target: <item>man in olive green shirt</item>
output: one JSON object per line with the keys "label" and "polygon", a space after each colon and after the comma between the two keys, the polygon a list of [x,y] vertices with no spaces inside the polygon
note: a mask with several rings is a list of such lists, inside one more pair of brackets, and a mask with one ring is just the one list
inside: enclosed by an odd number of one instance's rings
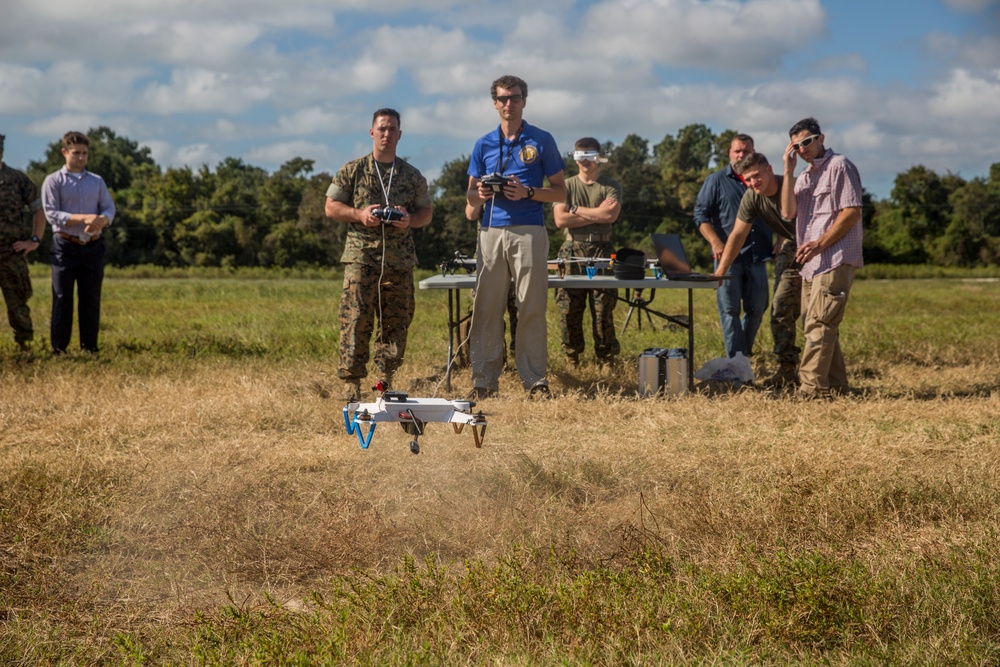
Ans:
{"label": "man in olive green shirt", "polygon": [[780,365],[777,373],[762,383],[777,388],[794,387],[798,381],[798,368],[801,349],[795,345],[796,324],[801,314],[802,280],[796,262],[795,220],[782,217],[780,196],[783,177],[775,174],[764,154],[754,152],[745,156],[734,165],[735,172],[740,175],[748,187],[741,201],[734,226],[715,274],[724,275],[735,258],[752,228],[752,223],[757,218],[779,237],[778,247],[775,252],[775,282],[770,323],[776,356]]}
{"label": "man in olive green shirt", "polygon": [[[583,266],[578,260],[582,258],[610,258],[613,251],[611,240],[611,228],[620,215],[622,202],[622,188],[619,183],[601,173],[601,164],[607,161],[600,153],[600,145],[596,138],[584,137],[575,143],[574,159],[579,167],[579,174],[566,180],[567,196],[566,202],[555,204],[553,210],[556,227],[566,230],[566,238],[556,256],[567,261],[567,274],[578,275],[583,274]],[[620,344],[616,337],[613,314],[617,299],[617,290],[560,289],[556,289],[555,296],[561,318],[562,349],[570,366],[577,366],[585,347],[583,332],[583,316],[588,304],[591,313],[595,355],[599,363],[612,364],[620,352]]]}

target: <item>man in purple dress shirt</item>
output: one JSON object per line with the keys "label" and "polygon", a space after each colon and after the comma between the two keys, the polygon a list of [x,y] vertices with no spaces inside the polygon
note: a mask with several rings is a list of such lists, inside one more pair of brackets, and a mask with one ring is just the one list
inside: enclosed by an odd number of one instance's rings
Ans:
{"label": "man in purple dress shirt", "polygon": [[75,286],[79,300],[79,322],[80,346],[86,352],[97,353],[105,248],[101,232],[113,222],[115,207],[104,181],[101,177],[86,170],[89,154],[89,139],[81,132],[68,132],[62,139],[62,153],[66,161],[65,167],[47,176],[42,187],[42,201],[45,214],[54,232],[50,252],[52,271],[52,290],[51,345],[56,354],[64,354],[71,340]]}
{"label": "man in purple dress shirt", "polygon": [[[799,371],[801,396],[809,398],[827,398],[833,393],[847,393],[849,388],[845,365],[839,342],[839,325],[843,318],[849,293],[857,270],[862,267],[862,186],[857,168],[848,159],[824,146],[825,138],[815,118],[805,118],[789,130],[790,142],[784,153],[784,178],[782,188],[782,217],[796,220],[797,252],[796,261],[802,265],[802,306],[805,340]],[[810,165],[797,178],[793,176],[798,155]]]}

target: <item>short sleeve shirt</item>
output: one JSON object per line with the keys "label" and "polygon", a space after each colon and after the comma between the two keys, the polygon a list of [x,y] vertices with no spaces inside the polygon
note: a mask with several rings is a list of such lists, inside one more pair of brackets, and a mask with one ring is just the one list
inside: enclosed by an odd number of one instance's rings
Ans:
{"label": "short sleeve shirt", "polygon": [[[477,140],[470,159],[468,175],[475,178],[480,178],[493,173],[509,176],[516,175],[524,185],[536,188],[544,186],[545,177],[551,177],[563,171],[565,166],[555,141],[550,133],[524,122],[518,136],[512,141],[506,140],[499,128]],[[544,226],[544,208],[541,202],[524,199],[513,201],[497,197],[485,203],[482,221],[483,226],[503,227],[518,225],[529,225]]]}
{"label": "short sleeve shirt", "polygon": [[[565,203],[567,207],[578,206],[589,208],[595,208],[608,199],[613,199],[623,204],[622,188],[619,182],[604,175],[600,175],[594,183],[584,183],[578,175],[566,180],[567,196]],[[565,231],[568,239],[572,234],[580,235],[591,234],[604,234],[608,232],[609,225],[595,223]]]}
{"label": "short sleeve shirt", "polygon": [[787,239],[794,240],[796,236],[795,221],[783,218],[781,214],[781,191],[783,176],[775,175],[777,183],[777,192],[772,196],[761,195],[748,188],[744,194],[738,210],[737,217],[745,222],[750,222],[755,219],[759,220],[773,232]]}
{"label": "short sleeve shirt", "polygon": [[[831,227],[843,209],[862,206],[862,186],[857,168],[845,157],[827,148],[826,154],[798,176],[795,184],[797,244],[801,247],[805,243],[817,240]],[[845,264],[863,268],[862,245],[862,224],[860,219],[841,239],[806,263],[800,272],[803,278],[807,280]]]}
{"label": "short sleeve shirt", "polygon": [[[399,157],[391,165],[378,163],[370,153],[364,157],[348,162],[336,173],[326,195],[336,201],[361,209],[374,205],[385,206],[387,202],[383,184],[388,191],[388,205],[401,206],[411,213],[432,204],[426,180],[418,170]],[[397,270],[412,269],[416,263],[416,255],[411,230],[388,225],[369,227],[358,224],[349,224],[341,262],[380,266],[383,260],[383,237],[385,267]]]}
{"label": "short sleeve shirt", "polygon": [[[724,244],[727,241],[735,223],[742,197],[748,189],[729,164],[724,168],[708,176],[702,186],[696,199],[694,210],[694,224],[696,228],[705,223],[710,223]],[[752,229],[745,242],[736,261],[743,262],[761,262],[773,257],[772,242],[768,230],[753,218],[745,220],[752,224]]]}

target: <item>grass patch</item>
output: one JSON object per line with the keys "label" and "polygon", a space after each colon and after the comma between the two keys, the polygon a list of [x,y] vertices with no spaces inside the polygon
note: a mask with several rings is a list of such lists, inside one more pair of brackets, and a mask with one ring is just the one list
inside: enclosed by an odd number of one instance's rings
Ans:
{"label": "grass patch", "polygon": [[[338,278],[124,276],[108,272],[100,354],[52,358],[39,338],[33,360],[20,354],[7,336],[0,345],[0,664],[560,664],[997,664],[1000,660],[1000,538],[1000,358],[1000,292],[995,283],[963,280],[858,281],[841,337],[857,395],[827,403],[802,402],[762,390],[639,401],[631,361],[611,372],[589,363],[570,373],[559,356],[555,308],[550,310],[550,370],[556,401],[527,404],[514,374],[503,374],[500,398],[484,402],[490,424],[482,450],[467,435],[431,427],[415,458],[401,429],[381,428],[367,452],[344,432],[340,403],[331,397],[336,381]],[[400,383],[420,394],[446,395],[439,381],[446,346],[444,293],[417,292],[418,310]],[[698,291],[695,301],[699,361],[722,349],[712,292]],[[687,334],[633,323],[621,338],[626,359],[647,347],[679,345]],[[35,320],[41,334],[47,326],[47,276],[36,275]],[[768,369],[770,336],[762,330],[757,368]],[[684,308],[679,294],[656,294],[661,309]],[[456,370],[454,396],[468,391],[468,370]]]}

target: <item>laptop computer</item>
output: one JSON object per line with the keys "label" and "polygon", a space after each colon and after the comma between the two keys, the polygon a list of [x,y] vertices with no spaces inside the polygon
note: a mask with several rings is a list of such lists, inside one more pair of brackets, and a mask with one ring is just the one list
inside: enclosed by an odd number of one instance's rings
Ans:
{"label": "laptop computer", "polygon": [[683,247],[679,234],[651,234],[651,238],[657,257],[658,264],[668,280],[691,281],[718,281],[723,278],[709,274],[692,272],[690,264]]}

